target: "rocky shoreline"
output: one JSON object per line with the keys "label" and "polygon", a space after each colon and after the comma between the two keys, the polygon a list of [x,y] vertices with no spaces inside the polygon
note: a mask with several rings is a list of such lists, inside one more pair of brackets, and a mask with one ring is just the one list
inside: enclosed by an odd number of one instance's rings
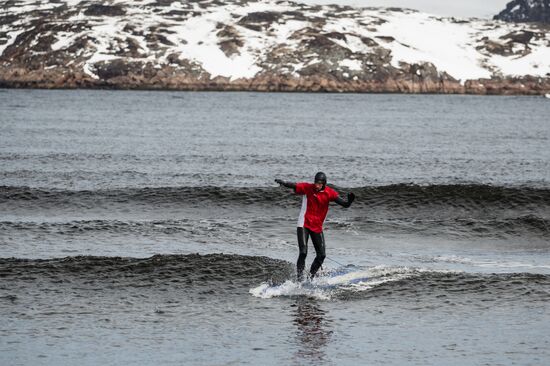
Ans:
{"label": "rocky shoreline", "polygon": [[48,72],[48,70],[38,70],[30,71],[23,69],[12,68],[4,69],[0,67],[0,88],[72,89],[150,90],[193,91],[243,91],[266,92],[321,92],[344,93],[392,93],[415,94],[459,94],[482,95],[544,95],[550,93],[550,79],[546,78],[527,77],[512,79],[491,79],[469,80],[462,84],[456,81],[448,79],[437,80],[423,79],[415,75],[398,79],[354,81],[331,79],[316,75],[300,78],[275,76],[266,76],[249,79],[230,80],[225,77],[205,78],[195,78],[176,73],[168,77],[158,75],[162,70],[150,78],[142,74],[130,74],[105,80],[91,78],[84,73],[70,72]]}

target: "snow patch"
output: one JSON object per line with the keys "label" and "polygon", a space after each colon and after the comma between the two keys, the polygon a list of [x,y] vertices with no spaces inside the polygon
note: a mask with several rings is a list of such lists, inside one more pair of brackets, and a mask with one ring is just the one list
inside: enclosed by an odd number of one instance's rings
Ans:
{"label": "snow patch", "polygon": [[125,23],[120,22],[118,18],[112,17],[114,18],[106,18],[104,22],[95,25],[89,33],[90,36],[95,40],[94,44],[96,49],[95,53],[86,61],[83,67],[84,72],[97,80],[98,77],[92,70],[94,64],[103,61],[109,61],[121,58],[111,53],[110,49],[112,45],[111,39],[112,35],[120,33],[125,25]]}
{"label": "snow patch", "polygon": [[346,59],[342,61],[338,64],[342,67],[346,67],[351,70],[355,70],[358,71],[362,70],[362,63],[360,60],[356,60]]}
{"label": "snow patch", "polygon": [[453,77],[463,82],[469,79],[487,78],[491,77],[491,72],[482,66],[480,61],[482,56],[476,48],[475,43],[471,40],[475,39],[474,31],[469,23],[455,23],[445,19],[440,21],[422,13],[416,13],[404,15],[395,13],[388,17],[386,22],[379,27],[379,33],[394,38],[398,41],[384,45],[392,51],[392,66],[399,67],[401,62],[412,64],[417,63],[433,63],[439,71],[444,71]]}
{"label": "snow patch", "polygon": [[501,71],[504,75],[517,76],[528,75],[544,77],[550,73],[550,47],[538,47],[529,54],[521,57],[508,57],[497,55],[492,56],[489,60],[488,63]]}
{"label": "snow patch", "polygon": [[[183,57],[190,59],[202,65],[203,69],[209,73],[212,78],[218,75],[228,77],[232,80],[240,78],[252,78],[258,72],[262,70],[259,66],[255,65],[257,58],[253,53],[254,48],[242,48],[240,54],[228,58],[218,45],[219,40],[216,27],[217,23],[224,23],[230,21],[230,14],[222,9],[206,14],[201,17],[194,17],[186,21],[183,25],[170,28],[171,31],[176,31],[177,37],[170,37],[171,42],[186,38],[188,44],[180,44],[178,50]],[[249,38],[249,42],[254,41]]]}
{"label": "snow patch", "polygon": [[61,49],[64,49],[71,46],[71,45],[77,38],[80,34],[79,33],[59,32],[56,35],[57,41],[50,46],[53,51],[57,51]]}
{"label": "snow patch", "polygon": [[7,33],[7,35],[8,39],[6,43],[0,45],[0,56],[2,55],[6,48],[12,45],[15,41],[19,35],[25,31],[26,30],[22,29],[20,30],[12,31]]}

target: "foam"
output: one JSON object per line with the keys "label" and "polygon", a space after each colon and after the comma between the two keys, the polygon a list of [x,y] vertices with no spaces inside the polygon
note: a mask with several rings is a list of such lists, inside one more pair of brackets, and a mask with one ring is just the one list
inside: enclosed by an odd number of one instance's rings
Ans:
{"label": "foam", "polygon": [[456,271],[435,271],[421,268],[399,267],[393,267],[381,265],[369,268],[360,268],[353,266],[349,266],[322,273],[310,282],[308,281],[300,283],[289,280],[279,285],[275,285],[265,282],[258,286],[249,290],[250,295],[260,298],[267,299],[278,297],[284,297],[305,296],[315,298],[321,300],[330,300],[335,298],[339,294],[343,292],[364,292],[386,283],[393,282],[413,277],[418,276],[424,273],[456,273]]}

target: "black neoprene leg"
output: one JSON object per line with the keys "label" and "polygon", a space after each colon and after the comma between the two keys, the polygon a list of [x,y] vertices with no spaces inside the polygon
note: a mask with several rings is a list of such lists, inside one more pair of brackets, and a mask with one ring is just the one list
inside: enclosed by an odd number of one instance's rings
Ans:
{"label": "black neoprene leg", "polygon": [[310,276],[313,278],[323,263],[326,256],[325,251],[325,245],[324,234],[323,232],[319,233],[310,232],[313,244],[316,252],[316,256],[311,266],[310,272]]}
{"label": "black neoprene leg", "polygon": [[299,255],[297,263],[297,278],[300,282],[303,278],[303,273],[305,266],[305,262],[307,255],[307,245],[309,234],[309,230],[302,227],[297,227],[297,234],[299,249]]}

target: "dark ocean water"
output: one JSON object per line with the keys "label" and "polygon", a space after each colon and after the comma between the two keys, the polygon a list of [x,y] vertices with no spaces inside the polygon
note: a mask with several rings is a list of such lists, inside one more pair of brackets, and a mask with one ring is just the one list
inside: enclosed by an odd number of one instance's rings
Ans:
{"label": "dark ocean water", "polygon": [[[3,365],[44,364],[288,364],[343,365],[366,364],[467,364],[542,365],[550,363],[550,147],[549,103],[545,98],[373,95],[2,90],[0,94],[0,348]],[[301,200],[273,183],[274,178],[308,182],[319,169],[327,173],[331,185],[341,193],[353,191],[358,198],[351,208],[332,207],[325,225],[328,256],[320,277],[300,285],[293,280],[297,248],[294,230]]]}

